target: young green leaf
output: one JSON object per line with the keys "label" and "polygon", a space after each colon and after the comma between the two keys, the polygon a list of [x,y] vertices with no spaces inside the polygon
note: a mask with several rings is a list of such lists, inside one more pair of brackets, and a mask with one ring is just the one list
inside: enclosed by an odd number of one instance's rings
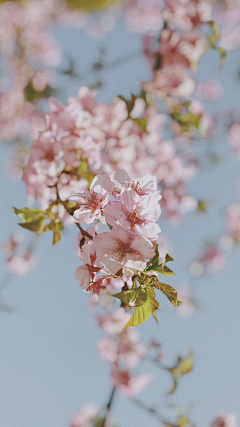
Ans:
{"label": "young green leaf", "polygon": [[149,302],[150,301],[152,313],[155,320],[157,321],[157,318],[155,312],[159,307],[159,303],[156,301],[155,296],[155,292],[153,287],[152,286],[148,286],[146,287],[148,298]]}
{"label": "young green leaf", "polygon": [[147,132],[147,126],[148,122],[146,118],[136,118],[132,119],[140,128],[143,132]]}
{"label": "young green leaf", "polygon": [[151,270],[156,272],[167,276],[171,276],[175,274],[175,273],[166,266],[165,263],[161,263],[156,266],[152,266]]}
{"label": "young green leaf", "polygon": [[37,234],[41,234],[43,231],[45,225],[45,221],[44,218],[33,221],[23,223],[19,223],[19,225],[23,228],[27,229],[31,231],[37,232]]}
{"label": "young green leaf", "polygon": [[189,356],[185,359],[180,358],[182,357],[178,357],[177,363],[171,368],[165,368],[169,371],[170,371],[173,377],[173,386],[169,393],[170,394],[174,392],[176,390],[178,378],[192,371],[194,363],[194,356],[192,351],[190,351]]}
{"label": "young green leaf", "polygon": [[[19,224],[22,228],[24,228],[35,232],[39,235],[44,232],[51,230],[53,231],[53,246],[61,239],[61,230],[63,227],[63,222],[55,219],[55,214],[54,216],[49,208],[45,212],[40,209],[33,209],[23,208],[21,209],[13,208],[14,211],[21,220],[23,222]],[[51,220],[49,224],[46,224],[46,221],[48,221]]]}
{"label": "young green leaf", "polygon": [[171,261],[175,260],[168,254],[166,254],[165,257],[165,263]]}
{"label": "young green leaf", "polygon": [[132,289],[121,292],[122,293],[112,294],[112,295],[119,299],[124,303],[129,305],[133,307],[138,307],[144,304],[147,300],[148,296],[146,288],[139,287],[137,288],[132,288]]}
{"label": "young green leaf", "polygon": [[132,94],[132,96],[130,100],[129,101],[125,98],[123,96],[119,95],[118,98],[122,100],[126,103],[127,111],[128,111],[128,115],[130,118],[130,115],[134,107],[135,102],[137,98],[136,96]]}
{"label": "young green leaf", "polygon": [[147,300],[144,304],[140,306],[135,308],[134,312],[128,323],[126,324],[125,328],[132,326],[137,326],[145,322],[152,312],[152,307],[149,299],[147,299]]}
{"label": "young green leaf", "polygon": [[146,272],[151,271],[155,271],[158,273],[164,274],[165,275],[170,276],[174,275],[173,271],[169,269],[169,268],[165,266],[165,263],[169,261],[173,261],[173,258],[168,254],[166,254],[165,259],[165,261],[161,263],[159,263],[159,258],[158,245],[156,245],[155,249],[155,253],[154,257],[150,260],[147,266],[144,271]]}
{"label": "young green leaf", "polygon": [[177,295],[177,291],[172,287],[171,286],[161,282],[157,281],[158,282],[154,282],[154,286],[158,289],[162,291],[167,297],[170,301],[175,307],[181,305],[181,301],[178,300]]}
{"label": "young green leaf", "polygon": [[31,209],[33,210],[26,208],[18,209],[14,207],[13,208],[13,209],[15,213],[23,223],[36,221],[37,220],[44,217],[44,212],[40,209]]}
{"label": "young green leaf", "polygon": [[156,244],[155,250],[155,254],[153,258],[149,261],[147,266],[144,271],[151,271],[152,269],[152,267],[157,266],[159,263],[159,258],[158,245]]}
{"label": "young green leaf", "polygon": [[53,220],[45,227],[44,232],[51,230],[53,231],[53,245],[57,244],[61,239],[61,226],[62,228],[61,222],[57,222]]}

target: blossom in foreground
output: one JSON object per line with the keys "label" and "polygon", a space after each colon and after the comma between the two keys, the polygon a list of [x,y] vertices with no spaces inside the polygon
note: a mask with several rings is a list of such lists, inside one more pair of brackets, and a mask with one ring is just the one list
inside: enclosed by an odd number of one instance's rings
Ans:
{"label": "blossom in foreground", "polygon": [[110,232],[106,232],[94,237],[94,245],[96,249],[97,257],[98,261],[106,272],[110,274],[116,274],[123,267],[123,274],[127,276],[131,276],[138,271],[143,270],[146,266],[145,259],[150,259],[154,254],[153,246],[150,241],[139,236],[131,234],[121,228],[115,229]]}
{"label": "blossom in foreground", "polygon": [[[75,209],[73,217],[77,223],[93,224],[99,222],[110,225],[111,230],[96,234],[91,234],[92,238],[85,241],[81,250],[81,257],[84,263],[76,271],[75,276],[84,290],[91,291],[97,294],[106,287],[106,281],[109,277],[122,276],[130,277],[145,269],[147,260],[151,259],[154,255],[156,242],[160,228],[156,221],[161,213],[159,202],[161,196],[157,188],[156,178],[150,175],[132,180],[124,170],[119,170],[113,177],[106,174],[96,176],[91,184],[90,191],[70,195],[69,201],[77,203],[80,207]],[[113,202],[112,197],[118,199]]]}
{"label": "blossom in foreground", "polygon": [[99,184],[99,180],[97,176],[96,176],[90,186],[90,191],[85,191],[82,193],[72,194],[70,198],[69,197],[70,202],[74,202],[80,205],[80,208],[75,210],[73,217],[76,222],[80,223],[90,224],[98,220],[101,222],[105,223],[104,213],[104,209],[109,201],[109,195],[107,191]]}
{"label": "blossom in foreground", "polygon": [[148,195],[148,197],[139,196],[133,189],[127,189],[122,193],[120,202],[110,202],[106,209],[106,220],[111,226],[120,225],[125,230],[131,233],[140,235],[151,240],[156,240],[160,229],[159,225],[155,223],[160,215],[160,206],[158,202],[161,197],[160,195]]}

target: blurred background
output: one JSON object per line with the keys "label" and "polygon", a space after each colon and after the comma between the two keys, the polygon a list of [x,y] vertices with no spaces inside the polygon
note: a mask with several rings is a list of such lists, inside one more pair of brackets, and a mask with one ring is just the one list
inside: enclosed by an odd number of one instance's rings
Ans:
{"label": "blurred background", "polygon": [[[157,325],[152,318],[138,328],[146,345],[153,338],[162,343],[163,363],[168,367],[175,364],[178,354],[186,358],[192,348],[195,355],[194,371],[180,379],[176,392],[170,397],[165,396],[173,383],[168,372],[159,370],[146,360],[141,370],[155,373],[155,380],[139,397],[150,405],[159,404],[162,413],[167,415],[172,404],[191,414],[191,418],[198,427],[209,426],[217,413],[235,413],[239,425],[240,419],[239,391],[240,371],[239,364],[240,350],[239,305],[240,295],[239,278],[240,250],[237,241],[232,242],[227,232],[225,211],[231,204],[238,204],[237,185],[239,177],[239,159],[229,144],[229,127],[240,120],[239,48],[236,41],[228,50],[222,68],[218,50],[210,50],[201,57],[195,76],[198,85],[210,80],[217,81],[220,95],[210,101],[201,99],[205,111],[217,120],[217,126],[213,133],[205,138],[196,137],[192,143],[198,164],[198,173],[187,185],[187,191],[198,200],[198,208],[175,221],[160,217],[159,223],[169,251],[174,260],[171,266],[176,274],[167,281],[179,291],[187,301],[185,311],[176,310],[165,297],[161,296]],[[6,262],[6,250],[1,253],[1,326],[1,387],[1,427],[24,427],[32,425],[36,427],[67,427],[72,416],[88,402],[94,402],[100,406],[107,402],[111,388],[109,366],[97,356],[96,341],[103,335],[88,308],[89,298],[80,288],[74,276],[75,269],[79,266],[79,258],[75,249],[77,245],[77,234],[74,227],[66,227],[61,240],[55,248],[47,233],[32,241],[32,234],[19,228],[12,206],[20,207],[28,205],[26,190],[19,173],[20,154],[31,141],[30,132],[25,124],[26,136],[23,131],[7,137],[16,124],[10,123],[8,130],[2,124],[1,165],[1,244],[8,242],[11,233],[19,233],[34,246],[34,256],[24,275],[23,259],[14,271]],[[83,1],[84,14],[69,1],[70,10],[63,16],[49,21],[48,28],[54,41],[61,49],[61,60],[56,48],[49,53],[49,94],[66,104],[69,96],[76,96],[80,86],[86,85],[97,89],[97,101],[103,104],[110,104],[115,96],[121,95],[128,99],[139,92],[140,82],[151,80],[152,70],[143,53],[141,31],[134,27],[137,17],[129,25],[130,13],[121,12],[113,6],[89,15],[86,11],[94,2]],[[154,418],[119,393],[113,407],[113,421],[119,426],[160,425]],[[8,44],[0,32],[2,94],[6,95],[11,79],[6,49],[11,51],[13,41]],[[0,2],[0,22],[5,18],[7,5],[16,6],[16,2]],[[38,102],[39,111],[48,111],[46,92]],[[6,106],[7,99],[1,96],[1,112]],[[8,25],[10,41],[13,24]],[[239,25],[237,18],[234,23],[234,32]],[[34,117],[34,126],[38,127],[38,117]]]}

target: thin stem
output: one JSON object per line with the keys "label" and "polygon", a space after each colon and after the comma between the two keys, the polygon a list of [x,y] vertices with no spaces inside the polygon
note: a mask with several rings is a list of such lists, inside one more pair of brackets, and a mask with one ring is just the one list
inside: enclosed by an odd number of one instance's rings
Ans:
{"label": "thin stem", "polygon": [[145,410],[157,418],[163,425],[167,424],[167,423],[157,411],[154,407],[151,407],[142,402],[137,399],[131,399],[131,401],[141,408]]}
{"label": "thin stem", "polygon": [[116,389],[114,386],[111,392],[109,400],[106,406],[106,412],[107,410],[104,422],[103,427],[106,427],[107,426],[107,422],[109,417],[112,405],[114,397],[116,393]]}

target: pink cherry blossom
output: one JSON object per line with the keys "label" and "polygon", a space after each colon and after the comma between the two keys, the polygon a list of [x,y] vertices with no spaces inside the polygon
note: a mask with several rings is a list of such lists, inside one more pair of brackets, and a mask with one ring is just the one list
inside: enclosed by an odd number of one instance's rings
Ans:
{"label": "pink cherry blossom", "polygon": [[213,243],[208,245],[203,249],[202,253],[199,258],[192,262],[189,269],[191,274],[195,276],[199,276],[203,274],[205,270],[212,272],[216,271],[220,271],[225,268],[226,264],[226,258],[217,244]]}
{"label": "pink cherry blossom", "polygon": [[122,193],[120,202],[110,202],[105,211],[106,216],[106,220],[111,226],[119,225],[129,232],[135,234],[137,233],[143,237],[152,240],[156,240],[157,235],[160,231],[160,227],[155,222],[159,217],[161,210],[158,201],[161,197],[160,195],[151,195],[143,197],[139,196],[135,191],[130,188]]}
{"label": "pink cherry blossom", "polygon": [[104,213],[104,209],[109,201],[109,195],[107,191],[99,184],[99,174],[98,177],[95,177],[90,187],[90,191],[86,191],[83,193],[72,194],[69,199],[72,202],[74,202],[80,205],[80,209],[76,209],[73,216],[76,222],[85,224],[89,224],[94,222],[98,219],[100,222],[105,223]]}
{"label": "pink cherry blossom", "polygon": [[100,234],[93,239],[98,261],[103,267],[104,271],[109,274],[116,274],[122,267],[124,275],[130,276],[144,269],[146,265],[145,259],[151,258],[154,254],[154,250],[151,242],[141,237],[128,232],[122,228],[117,228],[109,232],[105,232]]}
{"label": "pink cherry blossom", "polygon": [[184,71],[184,69],[180,66],[173,66],[169,67],[166,67],[161,70],[159,70],[155,73],[154,78],[151,82],[144,82],[142,85],[143,90],[155,96],[162,98],[170,97],[175,102],[177,102],[178,98],[185,98],[192,94],[195,88],[195,83],[192,77]]}
{"label": "pink cherry blossom", "polygon": [[229,206],[226,210],[225,217],[226,215],[227,227],[229,236],[233,238],[233,240],[238,241],[240,240],[240,204],[235,203]]}
{"label": "pink cherry blossom", "polygon": [[166,6],[162,13],[164,19],[169,23],[170,27],[179,28],[184,31],[188,31],[197,26],[201,23],[211,20],[212,5],[206,0],[165,0]]}
{"label": "pink cherry blossom", "polygon": [[211,425],[211,427],[237,427],[235,415],[233,414],[228,415],[226,414],[218,414],[214,422]]}
{"label": "pink cherry blossom", "polygon": [[97,405],[93,404],[87,404],[79,413],[75,414],[71,421],[70,426],[71,427],[90,427],[94,421],[97,417],[99,412],[99,408]]}
{"label": "pink cherry blossom", "polygon": [[125,366],[129,369],[135,368],[140,362],[146,353],[146,348],[140,341],[139,335],[135,329],[129,328],[118,335],[111,337],[105,337],[97,343],[97,347],[100,353],[101,358],[108,361],[112,363],[117,361],[121,366]]}
{"label": "pink cherry blossom", "polygon": [[152,374],[143,374],[135,376],[131,376],[130,372],[127,370],[121,370],[117,364],[113,364],[112,367],[112,373],[111,373],[114,385],[118,389],[124,394],[132,398],[136,397],[138,394],[152,382],[154,378]]}
{"label": "pink cherry blossom", "polygon": [[114,335],[118,334],[122,332],[124,327],[129,320],[131,316],[131,314],[127,312],[124,308],[120,307],[112,312],[111,314],[106,314],[99,317],[99,326],[105,330],[108,334]]}
{"label": "pink cherry blossom", "polygon": [[23,275],[27,274],[30,270],[34,268],[37,263],[38,259],[31,246],[27,247],[27,246],[24,242],[24,236],[17,234],[13,234],[9,236],[7,241],[3,243],[3,249],[5,253],[6,257],[6,261],[8,270],[14,274],[19,275]]}
{"label": "pink cherry blossom", "polygon": [[194,314],[196,310],[196,306],[192,297],[191,291],[189,287],[185,285],[179,288],[178,289],[178,299],[183,302],[180,306],[176,307],[176,313],[181,317],[190,317]]}

